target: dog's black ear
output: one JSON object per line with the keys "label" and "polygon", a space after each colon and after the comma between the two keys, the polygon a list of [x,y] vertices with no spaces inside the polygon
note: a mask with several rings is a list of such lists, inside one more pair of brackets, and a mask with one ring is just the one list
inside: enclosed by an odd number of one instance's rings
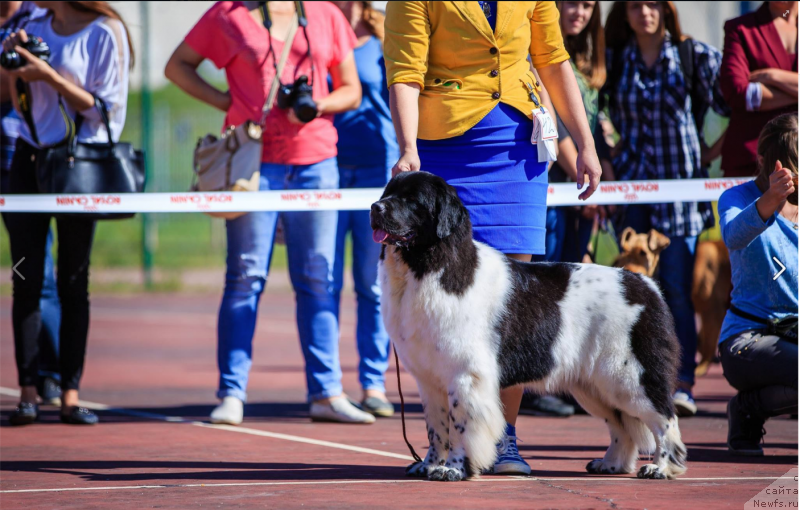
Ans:
{"label": "dog's black ear", "polygon": [[442,239],[447,237],[468,218],[468,213],[458,197],[454,189],[450,188],[445,185],[440,194],[438,202],[437,229],[437,236]]}

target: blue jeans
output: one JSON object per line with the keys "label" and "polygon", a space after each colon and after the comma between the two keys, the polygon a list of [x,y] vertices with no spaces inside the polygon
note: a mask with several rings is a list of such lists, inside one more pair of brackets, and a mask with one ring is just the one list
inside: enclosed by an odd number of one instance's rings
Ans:
{"label": "blue jeans", "polygon": [[[385,373],[388,367],[389,349],[389,338],[383,323],[380,307],[381,294],[377,272],[381,246],[372,240],[372,229],[370,225],[369,211],[339,211],[336,251],[334,270],[334,288],[336,304],[340,304],[340,296],[343,284],[345,239],[349,231],[351,235],[353,248],[353,262],[352,266],[357,305],[357,315],[356,338],[360,360],[359,365],[359,382],[364,390],[377,390],[385,393]],[[339,182],[341,188],[384,188],[390,176],[387,167],[358,167],[339,165]],[[337,319],[339,310],[337,306]]]}
{"label": "blue jeans", "polygon": [[[338,215],[337,211],[281,212],[288,257],[289,272],[296,298],[296,318],[301,346],[306,364],[306,375],[309,401],[342,394],[338,344],[337,304],[334,295],[333,271]],[[278,216],[277,212],[252,212],[226,223],[228,252],[225,290],[220,308],[218,326],[218,363],[220,374],[218,397],[233,396],[245,401],[252,353],[252,340],[255,329],[258,302],[266,284]],[[338,172],[336,158],[331,158],[312,165],[289,165],[262,163],[260,190],[311,189],[334,189],[338,187]]]}
{"label": "blue jeans", "polygon": [[[52,227],[48,232],[46,243],[44,265],[44,275],[40,302],[40,306],[42,326],[38,342],[39,348],[39,377],[49,377],[60,383],[61,378],[59,364],[59,332],[61,320],[61,308],[56,285],[55,268],[52,254],[53,232]],[[8,193],[8,171],[3,171],[0,180],[0,191]]]}
{"label": "blue jeans", "polygon": [[[671,244],[660,255],[658,270],[658,279],[666,302],[674,318],[676,332],[681,348],[681,361],[678,376],[679,381],[694,386],[694,372],[696,367],[695,356],[697,349],[697,335],[695,323],[695,312],[691,298],[697,241],[697,236],[668,236]],[[651,226],[647,207],[631,205],[626,207],[621,224],[615,230],[619,232],[629,226],[639,233],[648,232]]]}
{"label": "blue jeans", "polygon": [[42,321],[42,328],[39,340],[39,375],[49,377],[57,381],[61,380],[59,364],[59,332],[61,320],[61,308],[56,283],[54,263],[52,255],[53,233],[52,227],[47,235],[44,275],[40,305]]}

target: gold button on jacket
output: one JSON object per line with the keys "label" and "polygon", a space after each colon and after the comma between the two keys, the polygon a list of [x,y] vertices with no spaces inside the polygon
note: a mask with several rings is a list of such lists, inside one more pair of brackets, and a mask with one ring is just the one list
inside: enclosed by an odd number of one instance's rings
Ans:
{"label": "gold button on jacket", "polygon": [[444,139],[461,135],[475,125],[500,102],[508,104],[531,117],[534,104],[530,96],[531,90],[539,90],[527,58],[537,68],[566,61],[570,58],[564,47],[559,25],[559,14],[554,2],[497,1],[496,33],[492,33],[490,25],[477,1],[397,1],[387,3],[384,51],[388,85],[399,83],[416,83],[422,87],[419,104],[420,117],[418,138],[428,140]]}

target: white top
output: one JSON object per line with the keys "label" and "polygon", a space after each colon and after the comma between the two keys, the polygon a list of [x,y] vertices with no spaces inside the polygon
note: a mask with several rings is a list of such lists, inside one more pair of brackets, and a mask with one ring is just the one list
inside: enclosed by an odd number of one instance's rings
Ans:
{"label": "white top", "polygon": [[[124,126],[127,105],[130,53],[124,26],[117,20],[101,16],[79,32],[65,37],[54,32],[51,25],[52,17],[46,16],[28,21],[24,28],[28,34],[40,37],[50,46],[50,64],[61,76],[104,100],[108,109],[112,139],[118,141]],[[44,82],[30,82],[32,110],[37,135],[42,146],[59,143],[66,135],[66,124],[59,109],[57,91]],[[78,137],[80,142],[108,142],[108,136],[98,110],[93,107],[79,113],[84,117]],[[27,142],[35,146],[26,122],[22,122],[20,136]],[[76,119],[76,112],[67,102],[62,101],[69,116]]]}

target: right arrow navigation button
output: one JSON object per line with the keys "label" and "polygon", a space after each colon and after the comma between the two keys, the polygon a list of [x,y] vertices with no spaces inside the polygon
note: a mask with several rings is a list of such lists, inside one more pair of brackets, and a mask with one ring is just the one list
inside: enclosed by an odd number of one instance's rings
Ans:
{"label": "right arrow navigation button", "polygon": [[773,256],[773,260],[781,267],[780,271],[775,274],[773,278],[773,282],[774,281],[784,272],[786,268],[777,258]]}

